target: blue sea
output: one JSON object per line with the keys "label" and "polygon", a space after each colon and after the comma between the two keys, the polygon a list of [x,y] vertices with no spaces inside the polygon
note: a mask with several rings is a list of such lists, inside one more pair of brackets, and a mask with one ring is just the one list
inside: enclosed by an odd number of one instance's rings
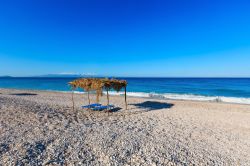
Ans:
{"label": "blue sea", "polygon": [[[250,78],[117,78],[120,79],[124,79],[128,81],[128,85],[127,90],[129,96],[144,97],[166,99],[189,100],[211,101],[237,103],[250,104]],[[71,90],[69,86],[68,87],[68,83],[76,78],[57,78],[29,77],[6,77],[0,78],[0,88],[7,88],[24,89],[37,90],[60,91],[66,92]],[[112,92],[110,94],[117,95],[123,95],[123,92],[118,93]],[[78,91],[81,92],[80,88]]]}

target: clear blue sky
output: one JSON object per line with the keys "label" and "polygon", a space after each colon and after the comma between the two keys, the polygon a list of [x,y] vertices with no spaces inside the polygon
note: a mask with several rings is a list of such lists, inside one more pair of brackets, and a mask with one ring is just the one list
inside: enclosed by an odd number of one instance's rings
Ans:
{"label": "clear blue sky", "polygon": [[161,0],[89,0],[0,0],[0,75],[6,75],[23,76],[70,72],[77,73],[93,73],[101,75],[120,76],[131,76],[202,77],[250,77],[250,0],[244,0]]}

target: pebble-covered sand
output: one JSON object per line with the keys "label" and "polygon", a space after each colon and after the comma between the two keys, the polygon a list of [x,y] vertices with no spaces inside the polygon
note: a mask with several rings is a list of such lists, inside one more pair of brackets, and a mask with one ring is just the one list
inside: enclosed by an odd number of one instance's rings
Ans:
{"label": "pebble-covered sand", "polygon": [[[125,110],[124,100],[123,97],[114,96],[110,97],[111,103],[122,109],[115,109],[113,113],[104,112],[81,110],[80,106],[88,103],[87,97],[82,94],[74,94],[75,110],[72,109],[72,93],[67,93],[18,90],[0,89],[0,165],[33,165],[143,165],[250,165],[250,105],[226,104],[222,103],[185,101],[160,100],[128,97],[128,110]],[[106,97],[102,96],[101,102],[106,105]],[[96,96],[91,96],[92,102]]]}

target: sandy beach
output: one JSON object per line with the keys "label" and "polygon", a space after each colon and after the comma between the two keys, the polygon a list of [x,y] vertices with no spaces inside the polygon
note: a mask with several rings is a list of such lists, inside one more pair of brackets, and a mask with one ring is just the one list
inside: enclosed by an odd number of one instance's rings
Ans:
{"label": "sandy beach", "polygon": [[[74,94],[75,110],[72,109],[72,93],[20,90],[0,89],[0,165],[249,165],[250,161],[250,105],[231,104],[211,102],[181,101],[173,100],[159,100],[153,99],[128,97],[128,110],[125,110],[124,100],[122,96],[110,96],[110,102],[120,108],[111,113],[83,110],[79,106],[88,104],[87,96],[80,94]],[[106,95],[101,98],[101,104],[106,104]],[[91,100],[94,101],[95,96],[91,95]]]}

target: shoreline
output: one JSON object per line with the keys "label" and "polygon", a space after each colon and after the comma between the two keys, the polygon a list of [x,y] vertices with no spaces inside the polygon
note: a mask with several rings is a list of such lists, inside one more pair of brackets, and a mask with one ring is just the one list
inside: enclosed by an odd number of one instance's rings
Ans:
{"label": "shoreline", "polygon": [[[158,100],[162,100],[164,101],[168,100],[179,101],[186,101],[201,102],[218,103],[233,104],[246,105],[250,105],[250,98],[240,97],[234,97],[216,96],[207,96],[195,95],[189,94],[191,95],[185,94],[178,94],[168,93],[171,95],[183,96],[187,96],[202,97],[200,98],[204,97],[204,99],[196,99],[188,98],[182,99],[181,97],[179,98],[171,98],[164,97],[164,94],[151,93],[141,92],[127,92],[127,96],[131,98],[135,98],[150,99],[154,100],[154,99]],[[0,90],[11,90],[30,91],[45,92],[68,93],[72,93],[72,91],[68,91],[52,90],[45,90],[27,89],[8,88],[0,88]],[[114,92],[110,91],[109,94],[111,96],[123,96],[123,92]],[[237,99],[235,100],[248,100],[245,102],[239,101],[232,102],[234,101],[223,101],[223,98],[231,100]],[[74,94],[84,94],[87,92],[75,91],[74,90]],[[131,95],[132,94],[144,94],[149,96]],[[155,96],[156,97],[151,97],[151,96]],[[91,94],[96,94],[94,93],[93,93]],[[105,95],[106,94],[102,95],[105,96]]]}

